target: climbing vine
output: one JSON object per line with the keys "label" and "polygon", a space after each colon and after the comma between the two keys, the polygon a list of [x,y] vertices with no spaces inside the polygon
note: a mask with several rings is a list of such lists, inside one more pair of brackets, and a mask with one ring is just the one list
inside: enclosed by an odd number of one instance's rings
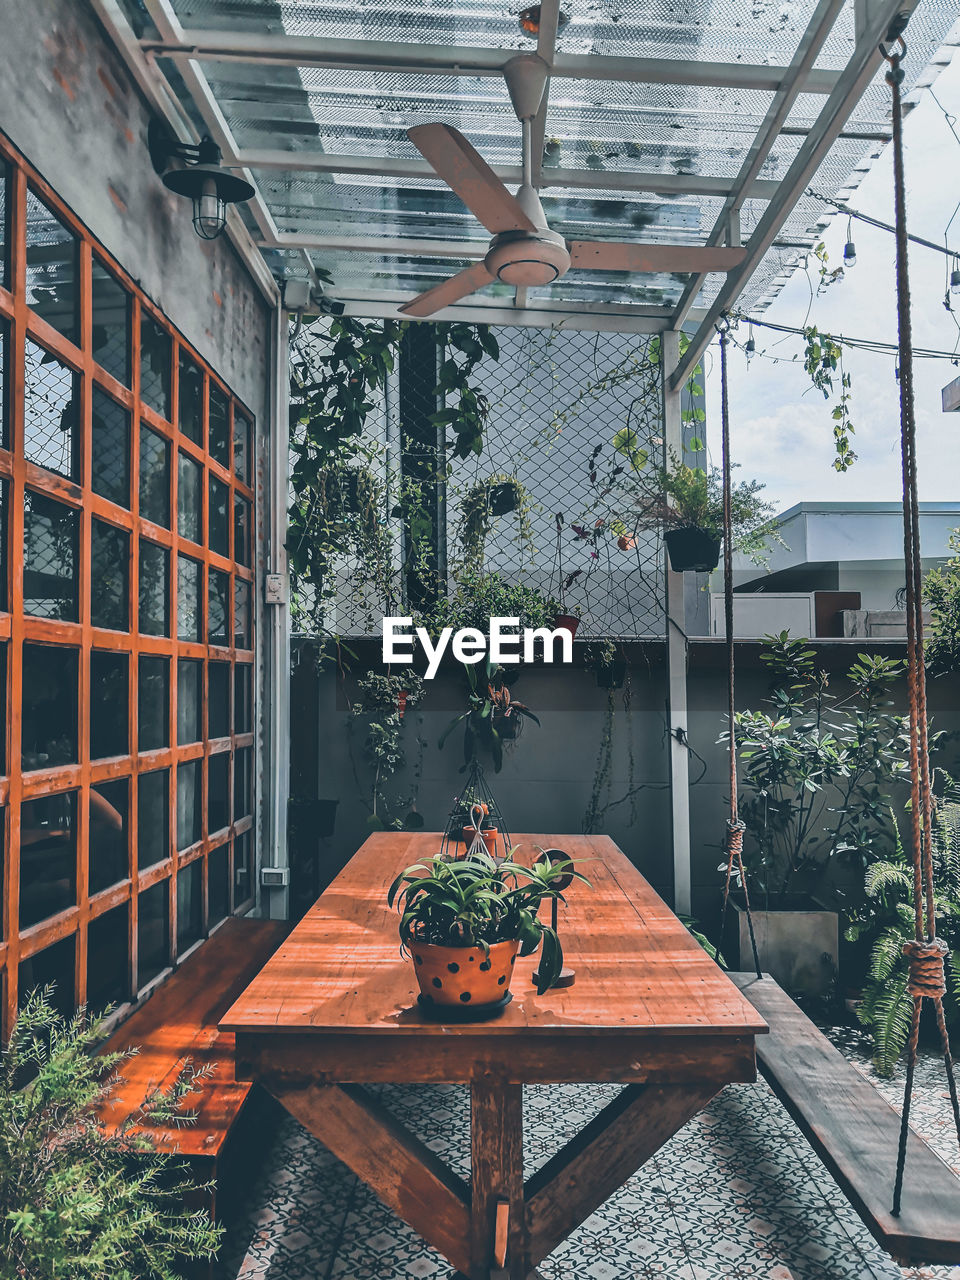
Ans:
{"label": "climbing vine", "polygon": [[850,438],[855,432],[851,416],[851,377],[844,369],[842,344],[813,325],[804,328],[804,367],[813,385],[828,401],[834,392],[839,394],[831,414],[835,447],[834,469],[845,473],[857,458],[857,453],[852,449]]}

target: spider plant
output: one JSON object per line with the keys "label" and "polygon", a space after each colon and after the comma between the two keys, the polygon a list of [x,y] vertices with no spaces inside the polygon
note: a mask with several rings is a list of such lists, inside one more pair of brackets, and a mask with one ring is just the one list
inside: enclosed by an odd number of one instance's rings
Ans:
{"label": "spider plant", "polygon": [[448,861],[440,856],[410,866],[395,879],[388,892],[388,906],[396,905],[400,913],[399,934],[404,950],[414,943],[448,947],[479,947],[489,954],[490,945],[505,941],[520,941],[520,955],[531,955],[542,942],[543,949],[536,979],[538,995],[553,986],[563,965],[562,947],[556,932],[537,917],[543,899],[564,899],[557,882],[567,883],[567,877],[589,884],[584,876],[573,869],[574,859],[543,859],[530,868],[509,860],[498,862],[488,854],[478,854],[460,861]]}

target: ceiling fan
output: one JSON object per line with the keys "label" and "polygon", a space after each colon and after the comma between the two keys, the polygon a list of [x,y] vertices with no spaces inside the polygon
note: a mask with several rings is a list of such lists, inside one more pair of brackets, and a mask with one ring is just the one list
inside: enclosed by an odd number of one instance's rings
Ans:
{"label": "ceiling fan", "polygon": [[548,73],[547,63],[535,53],[515,55],[503,68],[511,101],[522,128],[522,182],[514,197],[460,131],[441,122],[419,125],[407,130],[408,136],[430,165],[493,236],[485,258],[401,306],[401,313],[426,317],[496,280],[518,287],[546,286],[561,278],[569,268],[642,273],[729,271],[745,259],[745,249],[596,241],[569,241],[549,228],[537,193],[532,184],[532,122],[540,107]]}

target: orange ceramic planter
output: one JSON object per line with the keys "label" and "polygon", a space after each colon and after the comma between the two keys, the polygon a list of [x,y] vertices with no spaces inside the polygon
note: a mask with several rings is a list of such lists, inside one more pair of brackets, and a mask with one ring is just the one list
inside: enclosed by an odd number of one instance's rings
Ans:
{"label": "orange ceramic planter", "polygon": [[500,1001],[508,991],[519,946],[519,941],[511,940],[492,944],[487,955],[481,947],[449,947],[411,941],[409,947],[421,993],[426,1001],[438,1005],[466,1006],[487,1005]]}
{"label": "orange ceramic planter", "polygon": [[[498,829],[494,827],[482,829],[480,834],[487,851],[490,855],[495,855],[497,851]],[[468,850],[476,836],[476,829],[471,826],[465,826],[461,832],[461,840]]]}

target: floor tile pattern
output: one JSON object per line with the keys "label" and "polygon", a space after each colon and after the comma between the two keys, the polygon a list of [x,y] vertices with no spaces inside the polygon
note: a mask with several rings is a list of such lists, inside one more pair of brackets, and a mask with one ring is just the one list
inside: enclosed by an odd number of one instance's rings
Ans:
{"label": "floor tile pattern", "polygon": [[[729,1086],[539,1267],[545,1280],[960,1280],[960,1267],[900,1269],[880,1251],[767,1086],[762,1083]],[[230,1231],[218,1280],[445,1280],[451,1269],[291,1118],[279,1123],[272,1146]],[[381,1099],[463,1176],[469,1176],[468,1097],[462,1086],[389,1086],[378,1089]],[[527,1175],[599,1111],[617,1090],[607,1086],[528,1087],[523,1096]],[[941,1059],[925,1054],[917,1068],[913,1124],[959,1174],[960,1164]],[[871,1070],[867,1040],[851,1027],[828,1028],[837,1046],[898,1106],[904,1078],[882,1081]]]}

